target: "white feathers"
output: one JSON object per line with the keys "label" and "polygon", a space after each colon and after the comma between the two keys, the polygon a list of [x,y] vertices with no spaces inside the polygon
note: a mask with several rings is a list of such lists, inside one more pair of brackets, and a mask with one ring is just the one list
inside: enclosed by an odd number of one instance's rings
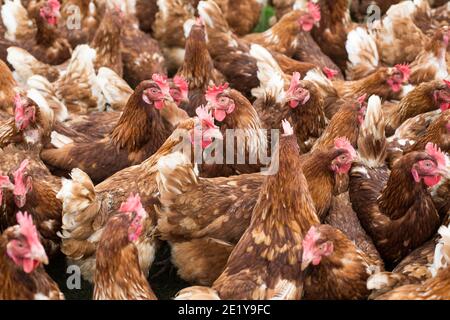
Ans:
{"label": "white feathers", "polygon": [[186,39],[188,38],[193,25],[195,24],[195,20],[193,19],[187,19],[183,25],[184,36]]}
{"label": "white feathers", "polygon": [[62,186],[56,197],[62,201],[63,205],[62,230],[58,235],[62,238],[71,238],[71,232],[84,222],[79,220],[79,213],[86,209],[88,206],[92,204],[95,199],[94,185],[88,175],[78,168],[74,168],[71,173],[71,179],[62,178]]}
{"label": "white feathers", "polygon": [[375,139],[380,139],[384,136],[384,132],[382,132],[384,129],[384,125],[381,129],[380,124],[381,120],[384,122],[383,118],[383,114],[381,108],[381,101],[380,97],[376,95],[372,95],[368,100],[368,105],[366,115],[364,121],[363,127],[368,133],[372,134]]}
{"label": "white feathers", "polygon": [[379,56],[376,43],[372,36],[364,29],[359,27],[350,32],[347,37],[346,48],[348,55],[349,62],[347,67],[351,70],[355,68],[359,68],[363,67],[367,72],[373,70],[377,68],[379,64]]}
{"label": "white feathers", "polygon": [[372,275],[367,281],[367,289],[370,290],[380,290],[387,286],[389,282],[389,277],[384,273],[379,273]]}
{"label": "white feathers", "polygon": [[201,16],[204,22],[208,27],[213,28],[214,28],[214,22],[212,18],[210,16],[208,12],[208,8],[209,10],[213,10],[215,9],[211,7],[218,6],[210,2],[204,1],[200,1],[197,7],[199,15]]}
{"label": "white feathers", "polygon": [[4,24],[6,28],[5,37],[8,40],[13,41],[17,41],[16,34],[17,30],[23,28],[30,28],[33,24],[31,20],[29,20],[27,11],[22,5],[20,0],[5,0],[5,2],[1,9],[1,16]]}
{"label": "white feathers", "polygon": [[327,86],[325,87],[333,86],[332,81],[327,78],[321,70],[317,69],[313,69],[309,70],[303,80],[307,80],[315,83],[319,85],[320,86]]}
{"label": "white feathers", "polygon": [[441,236],[441,238],[435,248],[433,263],[428,267],[433,277],[435,276],[440,269],[448,267],[450,264],[450,225],[448,226],[441,226],[438,232]]}
{"label": "white feathers", "polygon": [[252,95],[258,98],[270,96],[276,99],[276,102],[281,103],[285,97],[283,72],[269,51],[257,44],[252,44],[251,46],[250,55],[256,59],[258,68],[257,75],[260,82],[260,87],[252,89]]}
{"label": "white feathers", "polygon": [[106,100],[113,108],[117,107],[121,107],[125,106],[129,98],[133,92],[132,88],[116,73],[112,70],[106,67],[103,67],[99,69],[97,77],[97,82]]}
{"label": "white feathers", "polygon": [[160,158],[157,164],[157,169],[161,172],[172,171],[178,167],[179,166],[187,164],[190,164],[190,160],[181,152],[175,152]]}
{"label": "white feathers", "polygon": [[13,67],[15,71],[14,76],[17,82],[24,86],[29,78],[34,75],[30,67],[38,62],[37,59],[24,49],[17,47],[9,47],[7,50],[7,60]]}
{"label": "white feathers", "polygon": [[54,147],[59,149],[60,148],[64,147],[65,145],[73,143],[73,140],[70,138],[59,133],[55,131],[52,131],[51,136],[51,140],[50,142]]}

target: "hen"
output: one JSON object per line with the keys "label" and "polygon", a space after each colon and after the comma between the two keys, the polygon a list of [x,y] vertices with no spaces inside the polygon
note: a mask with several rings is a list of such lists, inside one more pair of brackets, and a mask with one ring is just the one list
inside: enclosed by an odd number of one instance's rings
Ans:
{"label": "hen", "polygon": [[215,68],[207,47],[205,29],[203,22],[199,19],[197,19],[196,23],[192,26],[186,41],[184,61],[177,74],[187,80],[189,87],[189,99],[188,103],[183,103],[180,107],[187,111],[190,116],[195,115],[195,110],[199,105],[203,105],[207,103],[204,94],[210,85],[220,85],[225,79]]}
{"label": "hen", "polygon": [[397,262],[432,236],[438,227],[440,222],[439,215],[426,188],[438,184],[441,175],[445,175],[445,159],[443,154],[432,144],[427,145],[426,151],[412,152],[397,160],[390,173],[385,164],[386,144],[384,132],[385,125],[381,109],[381,101],[375,97],[371,97],[367,113],[358,141],[360,159],[353,167],[351,171],[349,188],[352,205],[366,231],[371,237],[384,260],[388,265]]}
{"label": "hen", "polygon": [[25,213],[17,212],[17,219],[18,224],[5,230],[0,238],[0,281],[2,285],[0,289],[0,300],[63,300],[64,296],[59,289],[57,284],[49,277],[42,266],[42,264],[48,264],[48,259],[44,249],[40,242],[36,229],[30,216]]}
{"label": "hen", "polygon": [[284,74],[272,57],[265,49],[258,45],[252,45],[251,50],[251,55],[257,60],[258,72],[258,78],[260,82],[260,86],[252,90],[252,94],[258,99],[253,104],[266,128],[276,128],[280,126],[282,119],[286,119],[292,123],[297,137],[301,152],[304,153],[308,151],[315,140],[320,137],[325,128],[326,122],[324,110],[324,100],[321,92],[313,81],[305,80],[301,81],[299,72],[294,73],[290,81],[289,89],[285,90],[285,83]]}
{"label": "hen", "polygon": [[114,216],[109,219],[100,238],[96,254],[95,284],[93,296],[94,300],[156,300],[156,297],[149,285],[146,278],[140,268],[137,245],[141,234],[144,229],[144,221],[149,218],[141,203],[139,195],[130,195],[126,202],[122,203],[119,209],[120,213]]}
{"label": "hen", "polygon": [[189,138],[191,135],[200,131],[202,138],[206,144],[211,143],[213,138],[221,138],[220,132],[216,129],[210,120],[193,118],[183,121],[156,153],[141,164],[121,170],[100,184],[95,186],[87,175],[79,169],[74,169],[71,175],[73,180],[63,180],[63,186],[57,197],[63,201],[63,209],[62,244],[61,249],[71,262],[80,266],[83,276],[91,282],[94,276],[95,264],[95,252],[101,235],[109,218],[117,213],[121,202],[125,202],[130,193],[140,194],[144,209],[149,213],[149,219],[146,224],[137,244],[141,269],[147,275],[157,247],[157,240],[154,236],[156,221],[155,213],[153,207],[157,190],[155,179],[157,170],[155,166],[160,158],[173,152],[180,147],[180,143],[184,142],[191,146]]}
{"label": "hen", "polygon": [[[47,0],[41,1],[28,12],[29,21],[26,26],[15,20],[16,16],[8,10],[9,6],[6,8],[2,6],[2,14],[6,19],[8,32],[9,38],[14,40],[6,47],[2,46],[1,51],[6,51],[9,46],[18,44],[31,53],[37,59],[45,63],[54,64],[61,64],[70,58],[71,50],[72,49],[69,43],[60,33],[57,27],[61,6],[58,0]],[[29,27],[33,20],[36,25],[36,33],[24,32],[23,28]],[[14,5],[21,5],[19,1]],[[2,57],[6,57],[6,54],[2,55]],[[26,17],[21,17],[26,20]]]}
{"label": "hen", "polygon": [[307,271],[304,287],[304,299],[309,300],[323,299],[328,300],[360,300],[368,297],[369,291],[366,286],[366,282],[368,278],[377,268],[377,261],[373,260],[343,233],[339,230],[327,225],[322,225],[315,227],[313,225],[303,239],[302,269]]}
{"label": "hen", "polygon": [[[158,166],[159,174],[157,178],[161,206],[158,210],[158,228],[163,239],[170,242],[172,253],[172,262],[177,266],[179,275],[185,280],[202,284],[209,285],[219,276],[232,249],[248,226],[258,193],[264,180],[264,175],[259,173],[234,176],[226,178],[199,178],[188,158],[184,160],[181,155],[174,154],[160,160]],[[316,151],[310,155],[302,156],[302,169],[308,182],[310,193],[319,217],[324,219],[328,211],[336,181],[335,174],[347,174],[356,153],[346,139],[337,139],[335,146],[325,151]],[[212,210],[208,202],[199,201],[203,194],[207,194],[209,199],[218,205],[216,209]]]}
{"label": "hen", "polygon": [[42,151],[41,156],[45,163],[61,174],[67,174],[72,168],[79,168],[86,172],[94,182],[100,182],[118,171],[131,165],[140,163],[156,152],[173,130],[172,126],[161,118],[159,110],[164,107],[164,101],[174,101],[170,95],[170,89],[166,78],[155,74],[151,80],[145,81],[140,84],[129,99],[124,111],[113,131],[106,138],[88,143],[71,143],[59,149],[47,149]]}
{"label": "hen", "polygon": [[[303,248],[302,241],[311,226],[319,224],[319,220],[316,214],[303,172],[299,170],[292,174],[292,168],[300,168],[300,160],[298,147],[293,129],[288,122],[283,122],[284,134],[280,141],[279,152],[279,164],[278,171],[272,175],[267,176],[263,184],[251,218],[250,225],[239,241],[231,254],[224,271],[214,283],[212,287],[222,299],[268,299],[273,298],[285,300],[300,299],[303,293],[304,275],[299,267],[302,262],[301,253]],[[266,194],[272,194],[271,198],[267,198]],[[285,267],[279,269],[280,264]]]}

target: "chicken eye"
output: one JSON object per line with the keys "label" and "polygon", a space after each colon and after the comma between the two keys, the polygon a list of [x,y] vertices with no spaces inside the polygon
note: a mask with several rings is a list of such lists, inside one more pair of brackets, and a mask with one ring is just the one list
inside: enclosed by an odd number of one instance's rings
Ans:
{"label": "chicken eye", "polygon": [[220,97],[219,100],[219,104],[227,104],[229,100],[227,97]]}
{"label": "chicken eye", "polygon": [[158,94],[158,89],[154,88],[151,88],[150,91],[152,94]]}

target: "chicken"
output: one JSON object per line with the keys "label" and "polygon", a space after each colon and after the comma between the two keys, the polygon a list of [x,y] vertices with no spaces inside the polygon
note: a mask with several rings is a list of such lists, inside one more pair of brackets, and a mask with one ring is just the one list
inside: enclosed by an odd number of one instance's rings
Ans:
{"label": "chicken", "polygon": [[105,106],[105,99],[101,92],[101,89],[97,81],[94,66],[96,51],[87,45],[80,45],[74,51],[66,69],[55,82],[51,83],[44,76],[35,75],[27,79],[27,85],[31,88],[38,90],[50,104],[57,104],[51,108],[54,109],[56,114],[60,113],[62,114],[58,117],[62,122],[68,118],[67,112],[84,114],[95,109],[100,110],[104,110]]}
{"label": "chicken", "polygon": [[54,121],[54,114],[43,97],[35,90],[30,90],[26,93],[19,93],[14,96],[14,117],[11,116],[0,125],[0,147],[3,148],[13,143],[18,148],[27,150],[36,148],[40,150],[41,146],[49,141],[52,125]]}
{"label": "chicken", "polygon": [[184,56],[185,38],[183,31],[183,24],[188,20],[194,18],[195,10],[198,0],[156,0],[159,10],[156,14],[153,26],[153,37],[160,43],[162,51],[163,51],[169,72],[176,72],[183,63]]}
{"label": "chicken", "polygon": [[[221,273],[231,251],[250,223],[251,215],[266,175],[258,173],[233,176],[226,178],[199,178],[189,159],[178,154],[174,154],[160,159],[158,166],[159,174],[157,178],[161,206],[158,210],[158,228],[163,240],[169,241],[172,252],[172,261],[178,269],[178,274],[187,281],[198,283],[204,285],[210,285]],[[329,209],[335,184],[335,175],[347,173],[355,156],[355,151],[345,139],[337,139],[332,149],[325,151],[317,151],[309,155],[302,156],[302,169],[308,182],[309,190],[319,217],[324,220]],[[212,210],[209,202],[200,201],[196,199],[205,193],[212,202],[217,204],[216,209]]]}
{"label": "chicken", "polygon": [[[52,138],[52,144],[56,147],[74,142],[83,142],[92,141],[104,138],[113,131],[120,119],[122,112],[118,111],[112,111],[108,112],[94,112],[87,115],[79,116],[72,120],[67,121],[63,123],[56,122],[53,127]],[[160,112],[161,117],[175,127],[177,126],[179,122],[188,118],[187,114],[176,106],[187,101],[188,91],[188,83],[181,77],[175,76],[174,80],[169,78],[170,94],[175,102],[165,102],[163,107]],[[117,85],[122,87],[121,93],[113,92],[110,99],[118,110],[123,110],[129,97],[132,95],[133,91],[126,83]],[[108,75],[112,70],[103,68],[106,72],[104,76]],[[114,96],[119,93],[121,96]],[[125,103],[122,107],[123,100]],[[112,89],[110,86],[108,90]]]}
{"label": "chicken", "polygon": [[116,172],[131,165],[139,164],[151,155],[156,152],[173,130],[172,126],[161,118],[159,110],[164,107],[164,101],[173,101],[169,91],[169,85],[165,77],[154,74],[152,79],[141,83],[130,98],[120,119],[111,133],[107,137],[94,142],[78,143],[71,143],[58,149],[46,149],[41,152],[41,157],[46,164],[52,167],[55,172],[66,174],[73,168],[79,168],[83,170],[97,183],[102,181]]}
{"label": "chicken", "polygon": [[[211,87],[207,91],[205,97],[208,102],[207,107],[212,110],[212,114],[219,125],[221,131],[224,136],[224,147],[228,144],[233,143],[235,151],[232,155],[235,160],[230,164],[226,161],[218,162],[211,164],[207,163],[203,164],[201,168],[202,176],[210,177],[227,176],[239,173],[250,173],[259,171],[264,162],[258,156],[267,150],[268,146],[267,136],[256,111],[249,101],[238,91],[229,88],[227,82],[224,85]],[[234,142],[235,137],[245,141],[245,151],[237,150],[238,146]],[[243,164],[236,159],[244,152],[245,160]],[[225,154],[225,150],[218,151],[218,155],[222,153]],[[226,132],[230,129],[234,130]]]}
{"label": "chicken", "polygon": [[96,54],[94,66],[97,71],[102,67],[107,67],[112,70],[122,78],[123,73],[122,56],[122,44],[121,39],[122,23],[123,23],[121,15],[124,14],[118,10],[113,10],[107,9],[93,39],[90,44],[90,47],[96,50]]}
{"label": "chicken", "polygon": [[410,82],[414,84],[418,84],[425,81],[442,80],[448,76],[448,68],[446,60],[446,54],[449,43],[450,33],[449,27],[445,26],[437,30],[429,41],[413,62],[410,64],[411,72]]}
{"label": "chicken", "polygon": [[3,93],[3,94],[0,100],[0,116],[2,113],[5,117],[7,114],[11,115],[13,114],[14,98],[16,94],[16,90],[17,84],[14,79],[13,75],[4,61],[0,60],[0,87]]}
{"label": "chicken", "polygon": [[4,194],[3,213],[0,223],[5,228],[15,224],[15,213],[20,210],[29,212],[37,228],[41,241],[44,246],[47,253],[51,255],[58,251],[60,240],[56,233],[60,231],[61,222],[62,203],[55,197],[60,187],[60,180],[52,176],[48,170],[38,157],[38,154],[31,154],[10,146],[0,151],[3,160],[0,171],[11,173],[13,185],[10,191]]}
{"label": "chicken", "polygon": [[422,283],[410,284],[400,286],[377,297],[376,299],[381,300],[448,300],[450,297],[448,287],[450,255],[449,250],[449,236],[450,236],[448,227],[443,226],[439,231],[442,237],[439,244],[436,247],[435,259],[434,259],[433,264],[430,268],[433,272],[433,276]]}
{"label": "chicken", "polygon": [[218,85],[224,82],[224,77],[215,68],[207,47],[205,30],[203,22],[198,18],[194,25],[192,26],[186,41],[184,61],[177,74],[187,80],[189,87],[189,103],[185,103],[181,104],[181,108],[187,111],[190,116],[195,115],[195,110],[199,105],[203,105],[207,103],[204,94],[208,88],[209,85]]}
{"label": "chicken", "polygon": [[[6,32],[9,33],[9,38],[15,38],[20,46],[28,51],[40,61],[50,64],[60,64],[70,58],[71,51],[71,47],[69,43],[59,32],[57,28],[58,18],[60,15],[60,4],[58,0],[47,0],[41,2],[28,12],[30,20],[35,21],[36,27],[36,31],[34,36],[25,30],[17,30],[17,26],[24,26],[16,21],[8,19],[15,19],[15,16],[10,14],[6,8],[2,8],[3,14],[7,16],[8,23],[5,25],[10,29]],[[9,46],[14,45],[13,41]],[[8,48],[1,48],[2,51]],[[28,26],[31,24],[28,21]]]}
{"label": "chicken", "polygon": [[345,70],[348,56],[347,51],[345,47],[345,43],[347,39],[347,35],[354,27],[354,23],[351,21],[349,9],[349,0],[319,0],[317,3],[319,4],[321,13],[321,21],[319,27],[313,28],[311,32],[313,37],[324,53],[328,56],[343,70]]}
{"label": "chicken", "polygon": [[261,45],[266,48],[291,57],[297,57],[301,61],[311,63],[321,68],[327,68],[337,70],[337,77],[343,78],[342,74],[337,66],[333,63],[331,59],[324,54],[320,48],[315,42],[309,33],[315,23],[320,21],[320,8],[313,3],[309,3],[306,11],[295,10],[287,14],[271,28],[262,33],[250,34],[242,38],[249,42]]}
{"label": "chicken", "polygon": [[343,232],[347,238],[354,242],[357,247],[367,255],[370,259],[376,263],[380,270],[384,270],[384,263],[379,254],[371,238],[367,234],[363,228],[356,213],[354,211],[351,204],[348,191],[344,193],[334,197],[331,199],[328,212],[325,218],[321,220],[325,223]]}
{"label": "chicken", "polygon": [[159,9],[157,5],[157,0],[136,0],[136,16],[139,21],[139,26],[142,31],[149,33],[152,31],[152,26],[155,20],[156,15]]}
{"label": "chicken", "polygon": [[308,151],[315,140],[320,137],[325,128],[326,122],[324,110],[324,100],[322,96],[314,82],[306,80],[300,81],[300,73],[293,73],[288,90],[283,89],[285,86],[284,75],[282,71],[269,53],[259,45],[252,45],[250,53],[256,58],[258,69],[258,78],[261,84],[259,88],[255,88],[251,93],[258,99],[253,104],[266,128],[275,128],[280,126],[282,119],[287,119],[293,124],[301,152],[304,153]]}
{"label": "chicken", "polygon": [[144,220],[148,219],[148,215],[142,206],[139,195],[130,195],[126,202],[122,203],[119,209],[120,213],[110,218],[107,223],[100,239],[96,253],[95,284],[93,298],[96,300],[156,300],[156,297],[149,285],[146,278],[140,268],[138,255],[137,242],[144,228]]}
{"label": "chicken", "polygon": [[[163,55],[158,42],[142,31],[139,28],[137,19],[135,15],[135,7],[134,10],[130,9],[124,12],[124,16],[122,20],[122,51],[124,74],[124,78],[133,89],[143,81],[148,79],[150,75],[155,73],[162,74],[167,74],[164,56]],[[132,7],[133,2],[127,1],[127,3]]]}
{"label": "chicken", "polygon": [[48,264],[48,259],[42,244],[40,243],[36,229],[30,216],[26,213],[17,212],[17,219],[18,224],[5,230],[0,238],[0,280],[2,284],[0,291],[0,300],[41,300],[45,299],[58,300],[63,300],[64,296],[61,292],[57,284],[48,276],[41,264]]}
{"label": "chicken", "polygon": [[434,81],[421,83],[404,97],[400,102],[392,108],[387,109],[383,108],[384,116],[386,120],[386,135],[390,136],[394,134],[396,129],[407,120],[415,116],[438,109],[444,111],[449,108],[450,98],[450,83],[447,81],[442,81],[436,80]]}
{"label": "chicken", "polygon": [[23,5],[20,0],[6,0],[3,4],[1,9],[2,25],[2,30],[4,33],[4,38],[12,42],[28,39],[32,38],[36,36],[36,23],[30,19],[27,10]]}
{"label": "chicken", "polygon": [[307,272],[304,287],[304,299],[309,300],[325,299],[328,300],[360,300],[368,297],[369,291],[366,286],[367,278],[378,268],[376,260],[372,260],[366,253],[359,248],[339,230],[327,225],[322,225],[318,226],[313,226],[304,237],[303,242],[303,248],[301,268]]}
{"label": "chicken", "polygon": [[439,182],[441,175],[445,175],[445,157],[432,143],[427,145],[425,151],[412,152],[399,159],[394,165],[390,173],[385,164],[386,149],[385,126],[379,98],[371,97],[369,103],[367,114],[358,141],[358,147],[361,160],[354,164],[350,174],[349,192],[353,208],[358,215],[362,225],[373,240],[384,261],[388,265],[398,262],[410,252],[422,244],[434,234],[440,223],[439,216],[427,189]]}
{"label": "chicken", "polygon": [[121,203],[127,200],[130,193],[139,194],[144,208],[150,214],[137,245],[141,270],[147,275],[153,261],[158,242],[154,235],[156,224],[156,219],[153,207],[157,190],[155,176],[157,171],[155,166],[160,158],[173,152],[178,148],[183,147],[179,144],[184,142],[191,146],[189,137],[193,134],[199,132],[202,136],[205,143],[210,142],[214,138],[221,138],[220,133],[208,119],[199,119],[195,118],[183,121],[156,153],[141,164],[121,170],[100,184],[95,186],[87,175],[79,169],[72,170],[72,180],[63,180],[63,186],[57,196],[63,203],[63,210],[62,243],[61,250],[68,258],[71,263],[80,266],[83,277],[92,282],[95,270],[95,252],[102,233],[109,218],[117,213]]}
{"label": "chicken", "polygon": [[450,152],[450,135],[449,128],[448,124],[450,123],[450,110],[441,113],[435,120],[431,122],[425,133],[421,136],[417,137],[417,141],[413,142],[410,147],[406,147],[402,154],[406,154],[410,152],[424,150],[427,143],[431,142],[432,143],[437,145],[443,152],[448,153]]}
{"label": "chicken", "polygon": [[[316,214],[303,172],[299,170],[293,174],[291,168],[300,168],[299,150],[293,130],[287,121],[283,123],[284,134],[280,141],[278,170],[275,174],[267,176],[263,184],[252,215],[250,225],[241,238],[231,254],[224,271],[214,283],[212,287],[222,299],[266,299],[275,298],[285,300],[301,299],[303,293],[304,275],[299,266],[302,262],[301,253],[303,248],[302,241],[311,226],[319,224],[319,220]],[[265,196],[272,193],[271,199]],[[279,269],[280,264],[285,267]]]}
{"label": "chicken", "polygon": [[319,139],[317,139],[312,148],[312,150],[321,149],[326,149],[331,146],[332,146],[336,138],[345,137],[350,141],[351,145],[356,147],[358,137],[360,128],[365,116],[367,103],[365,101],[366,95],[360,96],[356,102],[351,101],[345,101],[344,103],[331,119],[328,125]]}

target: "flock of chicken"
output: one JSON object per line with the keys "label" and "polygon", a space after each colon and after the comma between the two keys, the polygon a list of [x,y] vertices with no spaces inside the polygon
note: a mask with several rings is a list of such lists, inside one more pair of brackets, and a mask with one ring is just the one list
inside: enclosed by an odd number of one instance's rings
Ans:
{"label": "flock of chicken", "polygon": [[[101,0],[3,0],[1,10],[0,71],[0,299],[64,299],[63,293],[44,268],[60,252],[94,287],[93,299],[157,299],[147,278],[156,254],[163,244],[170,247],[171,261],[179,277],[194,286],[180,290],[175,299],[450,299],[450,127],[450,2],[434,1],[271,0]],[[242,134],[246,161],[263,151],[272,156],[268,172],[261,161],[212,163],[204,160],[223,151],[218,147],[237,149],[228,129]],[[269,5],[276,10],[268,30],[253,34],[262,13]],[[375,2],[382,16],[372,21],[364,18],[367,7]],[[183,151],[201,148],[200,159]]]}

